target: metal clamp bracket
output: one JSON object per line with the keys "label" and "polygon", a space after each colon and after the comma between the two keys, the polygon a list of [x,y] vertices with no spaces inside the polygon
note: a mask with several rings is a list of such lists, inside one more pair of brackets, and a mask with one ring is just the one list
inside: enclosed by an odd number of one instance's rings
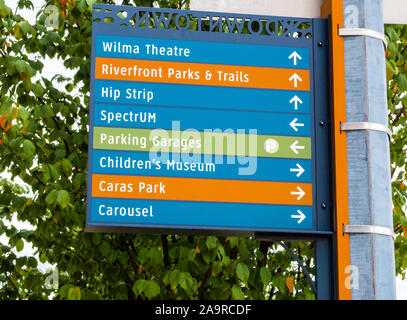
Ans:
{"label": "metal clamp bracket", "polygon": [[344,225],[343,227],[343,231],[344,233],[353,234],[377,234],[391,236],[394,240],[394,232],[392,229],[385,227],[370,225]]}
{"label": "metal clamp bracket", "polygon": [[387,47],[387,41],[384,35],[384,34],[374,30],[365,28],[342,28],[340,29],[339,30],[339,35],[342,36],[366,36],[378,39],[382,41],[386,50]]}
{"label": "metal clamp bracket", "polygon": [[346,123],[341,123],[340,127],[341,131],[345,131],[366,130],[372,130],[377,131],[384,132],[388,134],[389,138],[391,138],[392,134],[391,130],[385,125],[377,123],[371,122],[344,122]]}

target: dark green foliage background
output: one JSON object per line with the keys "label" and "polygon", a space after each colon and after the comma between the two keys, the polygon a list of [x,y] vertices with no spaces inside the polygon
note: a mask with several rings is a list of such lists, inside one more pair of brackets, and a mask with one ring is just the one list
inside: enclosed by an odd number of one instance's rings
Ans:
{"label": "dark green foliage background", "polygon": [[[0,0],[0,170],[22,179],[28,187],[18,185],[4,178],[0,180],[0,235],[6,235],[9,240],[8,245],[0,245],[0,299],[128,299],[314,299],[309,282],[290,256],[274,242],[262,242],[249,238],[202,236],[85,233],[88,124],[91,39],[91,3],[96,2],[124,5],[150,6],[154,4],[166,8],[188,9],[188,1],[163,0],[159,1],[114,1],[64,0],[44,1],[33,25],[5,5],[4,0]],[[392,152],[393,165],[399,167],[397,180],[394,184],[397,269],[402,274],[406,268],[406,242],[403,235],[407,222],[403,213],[405,168],[404,134],[406,126],[405,99],[403,95],[407,89],[405,41],[407,34],[405,26],[391,26],[385,31],[391,39],[388,52],[388,61],[390,120],[402,128],[396,132]],[[55,76],[48,80],[42,74],[45,57],[61,59],[66,68],[74,71],[74,78],[66,78],[63,70],[55,70]],[[312,243],[289,243],[290,247],[314,275]],[[52,264],[58,268],[59,280],[58,289],[46,289],[45,280],[49,274],[39,269],[38,262]],[[49,13],[45,9],[50,4],[59,9],[59,29],[45,27]],[[9,224],[13,216],[32,225],[34,230],[21,230]],[[32,256],[15,255],[29,243],[36,253]],[[19,0],[19,7],[34,10],[30,0]],[[63,84],[64,90],[57,89]]]}

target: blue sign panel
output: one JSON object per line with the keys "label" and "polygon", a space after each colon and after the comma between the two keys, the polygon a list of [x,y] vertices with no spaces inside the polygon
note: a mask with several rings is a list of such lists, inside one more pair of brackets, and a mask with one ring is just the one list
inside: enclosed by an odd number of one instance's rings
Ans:
{"label": "blue sign panel", "polygon": [[[298,92],[286,90],[275,90],[253,89],[249,90],[241,88],[219,87],[213,87],[209,86],[203,87],[188,85],[141,83],[130,83],[122,81],[95,80],[95,101],[101,103],[109,103],[139,105],[152,105],[156,106],[206,108],[252,111],[275,112],[310,113],[310,92]],[[134,97],[133,92],[139,92],[144,93],[139,97]]]}
{"label": "blue sign panel", "polygon": [[233,112],[223,110],[215,109],[151,107],[144,106],[105,104],[95,104],[95,115],[94,120],[95,126],[108,127],[149,128],[173,129],[177,122],[183,125],[185,130],[191,128],[201,131],[208,129],[208,123],[212,129],[219,129],[223,131],[233,128],[243,130],[248,131],[255,128],[258,134],[270,134],[292,136],[311,136],[311,118],[309,114],[276,113],[268,112],[253,112],[249,111]]}
{"label": "blue sign panel", "polygon": [[[127,228],[139,231],[158,232],[179,231],[222,233],[248,235],[258,232],[312,233],[330,229],[329,221],[318,218],[320,198],[329,195],[328,181],[329,153],[318,153],[327,143],[327,132],[320,139],[319,134],[328,118],[327,105],[316,106],[315,99],[319,91],[326,91],[326,80],[314,76],[324,71],[314,67],[316,59],[316,31],[319,27],[319,20],[296,19],[290,22],[286,18],[249,16],[242,20],[230,14],[213,15],[200,12],[148,8],[95,5],[93,14],[88,185],[87,231]],[[317,195],[316,186],[327,189]]]}
{"label": "blue sign panel", "polygon": [[[256,45],[207,41],[194,41],[162,39],[155,39],[139,37],[123,37],[118,38],[114,36],[96,35],[96,56],[101,57],[107,57],[156,60],[185,62],[186,58],[190,62],[214,64],[253,66],[263,66],[281,68],[288,68],[309,69],[310,63],[309,50],[305,48],[297,47],[265,45],[260,44]],[[188,49],[187,57],[182,55],[163,55],[157,54],[152,57],[149,53],[153,52],[154,47],[165,48],[173,47],[175,46]],[[286,59],[292,55],[292,59]],[[293,54],[295,51],[297,55]]]}

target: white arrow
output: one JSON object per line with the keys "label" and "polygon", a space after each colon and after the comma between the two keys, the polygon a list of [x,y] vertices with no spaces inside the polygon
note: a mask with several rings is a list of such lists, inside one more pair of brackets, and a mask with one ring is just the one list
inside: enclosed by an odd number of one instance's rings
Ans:
{"label": "white arrow", "polygon": [[291,105],[294,101],[294,105],[296,111],[298,108],[298,103],[302,104],[303,103],[301,99],[299,99],[296,95],[289,101]]}
{"label": "white arrow", "polygon": [[293,59],[293,62],[296,67],[297,64],[297,59],[302,60],[302,57],[295,51],[288,57],[290,60]]}
{"label": "white arrow", "polygon": [[302,79],[298,74],[294,73],[289,79],[289,81],[294,81],[294,87],[296,88],[298,84],[298,81],[302,82]]}
{"label": "white arrow", "polygon": [[297,175],[295,176],[300,177],[305,171],[300,164],[296,163],[296,167],[298,168],[290,168],[290,172],[297,172]]}
{"label": "white arrow", "polygon": [[298,195],[297,200],[301,200],[302,198],[306,193],[298,186],[297,187],[298,193],[297,191],[293,191],[292,190],[291,195]]}
{"label": "white arrow", "polygon": [[302,123],[297,123],[297,120],[299,119],[295,118],[294,119],[292,122],[291,121],[289,125],[297,132],[298,131],[297,127],[304,127],[304,124]]}
{"label": "white arrow", "polygon": [[298,215],[291,215],[291,218],[296,219],[296,218],[299,219],[297,222],[299,224],[307,217],[299,210],[297,210]]}
{"label": "white arrow", "polygon": [[296,140],[290,147],[292,151],[296,154],[300,153],[296,150],[302,149],[305,149],[305,146],[296,145],[298,144],[298,140]]}

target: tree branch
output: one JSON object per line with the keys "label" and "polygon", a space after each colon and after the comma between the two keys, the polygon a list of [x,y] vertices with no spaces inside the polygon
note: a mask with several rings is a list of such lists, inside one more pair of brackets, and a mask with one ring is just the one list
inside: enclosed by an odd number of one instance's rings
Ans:
{"label": "tree branch", "polygon": [[184,0],[180,2],[179,5],[178,9],[182,9],[185,4],[187,0]]}
{"label": "tree branch", "polygon": [[404,104],[398,113],[395,118],[392,122],[392,126],[395,126],[396,124],[400,119],[402,114],[406,111],[406,104],[405,106]]}
{"label": "tree branch", "polygon": [[[45,183],[41,181],[41,180],[38,176],[34,174],[32,175],[29,173],[28,173],[25,171],[26,175],[31,178],[34,178],[41,184],[45,187],[46,185]],[[21,157],[19,157],[11,148],[10,149],[8,145],[3,142],[3,144],[17,159],[21,161],[22,160]],[[24,169],[26,170],[28,169]]]}
{"label": "tree branch", "polygon": [[17,294],[20,300],[24,300],[23,299],[14,283],[9,276],[6,273],[4,274],[6,278],[11,284],[14,290]]}
{"label": "tree branch", "polygon": [[168,239],[168,235],[161,235],[162,246],[163,248],[164,266],[167,267],[170,265],[169,258],[169,250]]}
{"label": "tree branch", "polygon": [[138,272],[137,261],[136,263],[135,257],[132,251],[130,250],[129,245],[125,239],[123,237],[122,239],[122,243],[130,259],[133,270],[136,275]]}
{"label": "tree branch", "polygon": [[395,226],[394,229],[394,233],[396,233],[403,229],[403,225],[401,224],[399,224]]}
{"label": "tree branch", "polygon": [[116,260],[119,265],[120,268],[125,277],[125,281],[128,288],[128,298],[132,300],[137,300],[135,295],[133,291],[133,282],[129,276],[128,272],[127,271],[119,260],[118,258],[117,260]]}
{"label": "tree branch", "polygon": [[210,264],[203,280],[202,281],[198,291],[198,298],[202,300],[203,298],[203,296],[204,290],[209,279],[212,273],[212,265]]}
{"label": "tree branch", "polygon": [[272,300],[272,299],[274,296],[276,292],[274,292],[274,287],[272,286],[270,290],[270,295],[268,299],[268,300]]}
{"label": "tree branch", "polygon": [[[53,116],[52,118],[55,123],[55,124],[60,131],[61,127],[58,122],[62,120],[57,117],[58,116]],[[41,97],[37,97],[36,95],[37,100],[43,105],[46,105],[46,103]],[[74,133],[65,125],[65,128],[67,132],[71,135]]]}
{"label": "tree branch", "polygon": [[[302,271],[300,266],[298,266],[297,277],[297,281],[299,281],[301,276]],[[298,246],[298,254],[297,254],[299,259],[302,260],[300,248]]]}
{"label": "tree branch", "polygon": [[260,261],[258,261],[257,266],[259,269],[265,265],[267,261],[268,247],[269,249],[270,242],[266,241],[261,241],[260,244],[259,250],[263,255],[263,259]]}
{"label": "tree branch", "polygon": [[28,176],[32,178],[33,177],[41,184],[45,187],[47,185],[36,175],[35,174],[31,176],[31,175],[26,173]]}

